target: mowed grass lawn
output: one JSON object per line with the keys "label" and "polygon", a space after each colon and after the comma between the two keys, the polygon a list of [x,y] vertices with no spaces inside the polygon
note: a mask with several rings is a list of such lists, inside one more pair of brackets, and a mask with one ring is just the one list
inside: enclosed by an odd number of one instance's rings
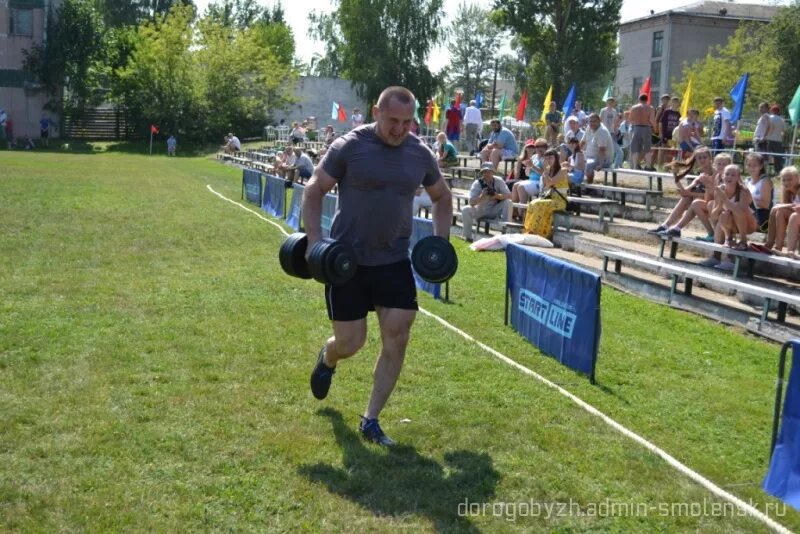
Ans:
{"label": "mowed grass lawn", "polygon": [[[315,401],[308,388],[308,375],[329,329],[321,285],[285,276],[276,257],[283,236],[273,226],[209,193],[206,185],[238,201],[242,171],[202,158],[167,158],[116,154],[0,153],[0,530],[41,531],[199,530],[298,531],[484,530],[489,531],[764,532],[763,524],[735,513],[710,513],[718,499],[655,456],[535,380],[507,366],[425,316],[418,315],[401,380],[381,419],[386,432],[402,445],[390,452],[362,442],[355,430],[370,390],[372,368],[379,345],[373,316],[366,349],[339,368],[327,401]],[[512,358],[559,383],[729,491],[765,510],[789,528],[800,528],[800,515],[764,494],[759,487],[767,468],[777,347],[706,320],[604,288],[597,386],[544,356],[503,323],[504,255],[472,252],[457,240],[461,269],[451,285],[451,305],[420,295],[421,305]]]}

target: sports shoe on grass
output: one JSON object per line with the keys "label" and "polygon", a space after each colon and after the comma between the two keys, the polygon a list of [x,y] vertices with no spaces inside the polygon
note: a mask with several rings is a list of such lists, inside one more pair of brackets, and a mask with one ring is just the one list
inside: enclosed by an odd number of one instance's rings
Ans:
{"label": "sports shoe on grass", "polygon": [[332,381],[332,377],[335,373],[335,367],[328,367],[324,362],[324,356],[326,352],[326,346],[323,346],[319,354],[316,366],[311,374],[310,383],[312,393],[314,397],[320,400],[324,399],[327,395]]}
{"label": "sports shoe on grass", "polygon": [[382,446],[390,447],[396,444],[395,442],[384,433],[379,424],[377,419],[369,419],[362,416],[362,420],[359,426],[359,431],[364,439]]}
{"label": "sports shoe on grass", "polygon": [[658,234],[667,230],[668,228],[664,225],[659,225],[658,227],[648,230],[647,231],[648,234]]}
{"label": "sports shoe on grass", "polygon": [[724,261],[715,265],[716,270],[717,269],[728,271],[733,271],[734,269],[734,263],[730,261]]}

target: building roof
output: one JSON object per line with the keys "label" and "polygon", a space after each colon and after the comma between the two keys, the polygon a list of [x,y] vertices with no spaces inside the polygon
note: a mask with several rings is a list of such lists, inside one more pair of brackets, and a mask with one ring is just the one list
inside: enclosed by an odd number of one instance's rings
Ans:
{"label": "building roof", "polygon": [[667,11],[656,12],[648,16],[628,21],[621,24],[623,26],[653,18],[664,16],[668,14],[675,14],[738,20],[752,20],[769,22],[777,11],[779,7],[770,5],[741,3],[730,1],[721,1],[703,0]]}

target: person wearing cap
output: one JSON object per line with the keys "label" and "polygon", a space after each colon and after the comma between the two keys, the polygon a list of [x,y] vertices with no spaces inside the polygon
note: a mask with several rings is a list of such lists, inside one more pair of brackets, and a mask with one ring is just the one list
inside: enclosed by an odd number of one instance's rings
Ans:
{"label": "person wearing cap", "polygon": [[491,119],[490,124],[492,131],[486,145],[479,155],[482,163],[491,162],[496,169],[502,159],[513,160],[516,158],[518,148],[516,140],[512,132],[508,129],[503,127],[499,119]]}
{"label": "person wearing cap", "polygon": [[464,113],[464,117],[463,121],[465,126],[465,135],[466,147],[472,157],[477,151],[479,135],[482,124],[482,117],[480,109],[478,108],[475,100],[471,100]]}
{"label": "person wearing cap", "polygon": [[712,153],[718,152],[724,149],[725,141],[730,137],[732,132],[731,120],[731,113],[728,109],[724,107],[724,102],[723,98],[718,96],[712,100],[715,108],[712,125],[711,140],[711,145]]}
{"label": "person wearing cap", "polygon": [[495,167],[489,162],[483,162],[480,169],[480,177],[473,182],[469,195],[469,205],[462,210],[463,238],[468,242],[472,242],[473,224],[477,221],[490,219],[508,221],[510,217],[512,205],[510,191],[502,178],[494,175]]}
{"label": "person wearing cap", "polygon": [[[780,107],[774,104],[770,109],[770,129],[766,136],[768,151],[774,153],[781,154],[785,151],[783,143],[786,129],[786,124],[780,113]],[[784,156],[773,156],[773,164],[775,173],[780,173],[784,165]]]}

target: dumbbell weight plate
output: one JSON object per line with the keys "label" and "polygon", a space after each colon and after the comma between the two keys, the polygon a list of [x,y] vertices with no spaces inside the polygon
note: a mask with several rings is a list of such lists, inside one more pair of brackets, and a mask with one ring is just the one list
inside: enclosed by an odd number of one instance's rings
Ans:
{"label": "dumbbell weight plate", "polygon": [[323,238],[312,247],[308,258],[309,271],[314,279],[324,284],[337,285],[342,285],[352,279],[355,274],[356,268],[355,254],[350,246],[329,238]]}
{"label": "dumbbell weight plate", "polygon": [[438,236],[429,236],[418,241],[412,250],[411,261],[416,273],[425,280],[434,283],[444,283],[454,276],[457,270],[458,262],[454,247],[445,239]]}
{"label": "dumbbell weight plate", "polygon": [[294,233],[286,239],[280,247],[279,256],[280,265],[286,273],[292,276],[304,279],[310,279],[311,275],[305,258],[305,254],[307,246],[307,238],[305,233]]}

